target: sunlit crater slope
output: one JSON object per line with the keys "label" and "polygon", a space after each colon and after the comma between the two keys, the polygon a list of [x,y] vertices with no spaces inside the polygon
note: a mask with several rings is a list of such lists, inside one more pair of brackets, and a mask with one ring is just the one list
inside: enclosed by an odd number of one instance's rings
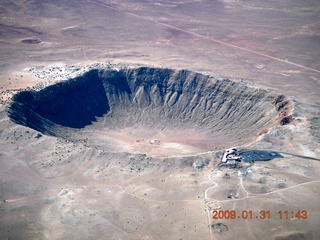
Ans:
{"label": "sunlit crater slope", "polygon": [[54,84],[39,91],[23,91],[14,96],[8,110],[9,117],[16,123],[32,128],[44,134],[67,139],[74,141],[83,140],[89,145],[115,152],[122,151],[136,152],[159,156],[184,155],[249,143],[278,124],[286,124],[290,121],[291,103],[285,96],[266,90],[249,87],[245,84],[225,79],[217,79],[211,76],[184,70],[163,69],[142,67],[143,68],[124,68],[120,70],[108,69],[98,69],[92,70],[79,77]]}

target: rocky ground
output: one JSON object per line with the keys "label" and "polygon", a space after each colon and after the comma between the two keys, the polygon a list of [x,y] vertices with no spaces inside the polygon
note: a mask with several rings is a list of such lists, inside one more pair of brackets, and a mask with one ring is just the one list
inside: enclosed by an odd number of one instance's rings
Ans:
{"label": "rocky ground", "polygon": [[[317,1],[292,2],[238,1],[103,1],[32,1],[16,0],[1,2],[0,35],[0,88],[1,92],[0,127],[0,239],[258,239],[319,239],[318,216],[320,190],[319,185],[320,154],[319,141],[319,34],[318,23],[319,5]],[[236,145],[250,149],[278,151],[283,157],[266,162],[257,162],[249,168],[217,168],[225,148]],[[213,219],[213,210],[237,211],[236,219],[224,218]],[[261,211],[270,212],[270,218],[261,219]],[[252,219],[242,217],[243,211],[252,212]]]}

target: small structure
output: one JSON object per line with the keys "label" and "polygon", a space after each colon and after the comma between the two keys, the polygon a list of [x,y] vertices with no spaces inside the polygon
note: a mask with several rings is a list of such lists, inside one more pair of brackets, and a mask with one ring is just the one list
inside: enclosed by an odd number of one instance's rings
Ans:
{"label": "small structure", "polygon": [[240,162],[241,162],[242,159],[243,158],[238,155],[238,152],[236,148],[229,148],[231,149],[227,149],[224,154],[222,158],[222,163],[224,164],[231,165],[235,165]]}
{"label": "small structure", "polygon": [[238,168],[247,167],[239,165],[240,161],[246,165],[246,163],[250,165],[250,166],[256,161],[267,161],[271,160],[275,158],[282,158],[283,156],[279,154],[280,153],[274,151],[260,150],[249,150],[243,149],[239,151],[235,148],[231,148],[226,150],[222,157],[221,164],[223,166],[227,165],[227,166],[235,168],[240,167]]}
{"label": "small structure", "polygon": [[150,144],[159,145],[160,145],[160,140],[154,139],[153,139],[149,141]]}
{"label": "small structure", "polygon": [[200,161],[196,162],[193,163],[193,168],[196,169],[200,169],[204,168],[206,164],[204,163],[206,162]]}

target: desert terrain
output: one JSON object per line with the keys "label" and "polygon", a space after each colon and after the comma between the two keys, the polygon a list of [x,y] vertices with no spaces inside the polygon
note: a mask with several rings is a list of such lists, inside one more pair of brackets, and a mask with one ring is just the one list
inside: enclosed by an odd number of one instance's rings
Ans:
{"label": "desert terrain", "polygon": [[[223,239],[320,239],[320,185],[320,114],[320,7],[317,1],[178,0],[174,1],[113,0],[49,1],[5,0],[0,3],[0,200],[0,239],[206,239],[210,240]],[[230,147],[278,152],[283,158],[241,164],[236,167],[221,166],[221,159],[225,150]],[[237,215],[215,217],[218,211]]]}

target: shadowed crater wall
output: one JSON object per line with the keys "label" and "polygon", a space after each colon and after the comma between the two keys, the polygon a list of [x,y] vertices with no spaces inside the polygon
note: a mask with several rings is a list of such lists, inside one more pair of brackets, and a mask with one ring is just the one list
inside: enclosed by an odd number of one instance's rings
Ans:
{"label": "shadowed crater wall", "polygon": [[188,145],[203,149],[209,149],[215,146],[228,146],[247,143],[277,124],[286,124],[290,118],[291,102],[285,97],[263,89],[251,88],[244,84],[234,82],[230,80],[218,80],[213,77],[185,70],[160,69],[143,67],[141,68],[124,68],[120,70],[105,69],[91,70],[82,76],[52,85],[39,91],[23,91],[14,96],[8,110],[8,114],[11,120],[19,124],[32,128],[45,134],[61,137],[66,137],[81,132],[88,135],[93,145],[102,140],[109,142],[113,139],[119,139],[123,142],[145,142],[149,139],[160,139],[151,143],[173,142]]}
{"label": "shadowed crater wall", "polygon": [[59,125],[72,128],[82,128],[94,121],[98,116],[102,116],[110,110],[107,97],[104,88],[102,81],[97,76],[97,71],[92,71],[79,78],[73,79],[55,84],[56,85],[49,86],[38,92],[32,91],[24,91],[14,96],[13,101],[9,110],[9,116],[16,123],[27,126],[44,133],[55,135],[55,126]]}

